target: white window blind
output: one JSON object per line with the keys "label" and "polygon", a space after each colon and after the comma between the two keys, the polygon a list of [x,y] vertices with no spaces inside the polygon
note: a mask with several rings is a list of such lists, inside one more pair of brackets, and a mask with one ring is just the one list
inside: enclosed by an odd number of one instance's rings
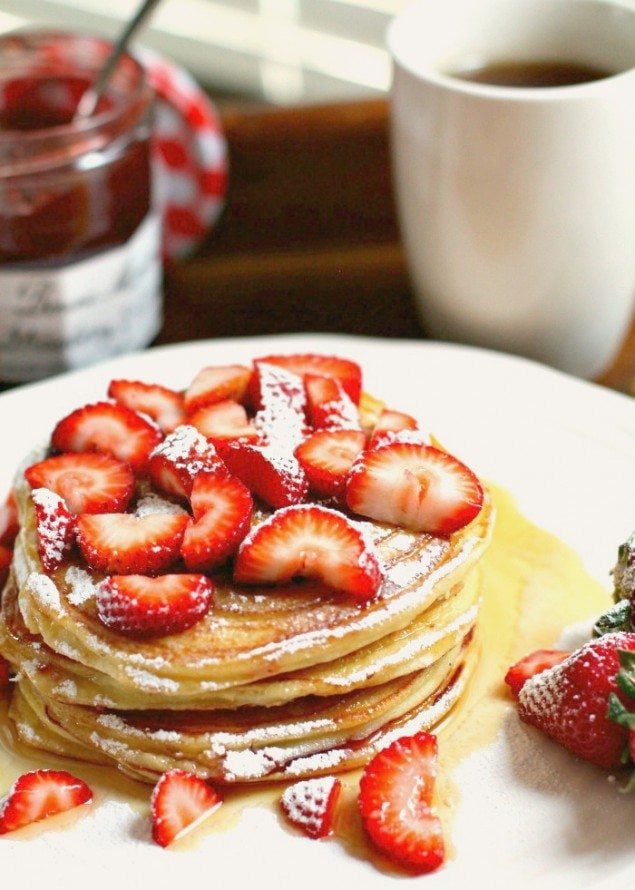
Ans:
{"label": "white window blind", "polygon": [[[390,63],[385,47],[385,32],[391,17],[405,4],[405,0],[162,0],[143,36],[144,42],[187,67],[201,82],[224,91],[248,93],[277,104],[326,101],[382,94],[388,89],[390,78]],[[137,6],[134,0],[26,0],[0,0],[0,30],[28,23],[96,33],[112,37]]]}

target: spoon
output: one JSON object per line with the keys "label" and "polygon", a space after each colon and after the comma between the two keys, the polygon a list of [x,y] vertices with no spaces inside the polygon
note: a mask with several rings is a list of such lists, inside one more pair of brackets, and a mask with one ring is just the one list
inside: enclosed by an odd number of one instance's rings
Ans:
{"label": "spoon", "polygon": [[73,120],[77,121],[91,116],[95,110],[121,57],[125,52],[130,41],[144,23],[146,19],[158,4],[159,0],[143,0],[135,15],[129,22],[120,36],[92,84],[82,96],[77,107]]}

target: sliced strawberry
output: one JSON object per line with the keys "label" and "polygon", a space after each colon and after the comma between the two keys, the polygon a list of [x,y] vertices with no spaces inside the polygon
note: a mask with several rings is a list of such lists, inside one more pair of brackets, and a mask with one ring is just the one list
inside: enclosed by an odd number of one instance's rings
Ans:
{"label": "sliced strawberry", "polygon": [[348,474],[354,462],[366,445],[366,436],[360,430],[320,430],[301,443],[296,449],[295,454],[308,479],[311,489],[318,497],[331,498],[341,498],[344,492]]}
{"label": "sliced strawberry", "polygon": [[228,475],[227,468],[214,447],[194,426],[184,425],[178,427],[159,445],[150,454],[147,467],[149,475],[155,484],[166,493],[189,499],[194,479],[199,472],[212,473],[223,476]]}
{"label": "sliced strawberry", "polygon": [[86,783],[66,771],[56,770],[41,769],[21,775],[14,784],[0,809],[0,834],[4,834],[30,824],[90,802],[92,798],[92,792]]}
{"label": "sliced strawberry", "polygon": [[232,441],[238,440],[258,444],[262,437],[253,424],[249,421],[246,410],[241,404],[232,400],[224,400],[212,405],[202,407],[189,416],[189,423],[197,429],[202,435],[211,440],[217,448]]}
{"label": "sliced strawberry", "polygon": [[341,382],[335,378],[321,377],[307,373],[304,378],[307,400],[307,416],[310,424],[316,430],[326,430],[337,429],[360,430],[359,416],[357,407],[345,391]]}
{"label": "sliced strawberry", "polygon": [[186,412],[190,414],[202,407],[229,399],[239,402],[243,401],[251,375],[251,369],[241,365],[235,364],[224,366],[212,366],[203,368],[194,378],[184,394],[184,401]]}
{"label": "sliced strawberry", "polygon": [[[360,366],[352,361],[338,357],[315,354],[277,354],[259,357],[253,361],[256,367],[261,363],[278,366],[302,378],[306,374],[335,378],[341,382],[346,392],[355,404],[359,404],[362,384],[362,374]],[[250,383],[250,398],[257,407],[260,403],[257,377],[253,377]]]}
{"label": "sliced strawberry", "polygon": [[441,824],[431,805],[437,774],[437,742],[435,736],[423,731],[414,735],[400,738],[379,752],[364,769],[360,782],[359,806],[364,829],[375,846],[390,858],[405,867],[420,872],[430,872],[441,866],[446,855]]}
{"label": "sliced strawberry", "polygon": [[305,500],[308,492],[308,479],[294,455],[283,448],[278,449],[273,445],[263,447],[237,442],[229,446],[224,452],[224,459],[229,472],[242,481],[249,490],[275,509],[301,503]]}
{"label": "sliced strawberry", "polygon": [[418,430],[418,424],[416,419],[409,415],[401,412],[390,409],[384,409],[378,419],[374,427],[369,446],[371,449],[382,443],[386,443],[392,440],[384,435],[387,433],[393,433],[405,430]]}
{"label": "sliced strawberry", "polygon": [[478,479],[471,470],[451,455],[430,446],[400,443],[393,443],[372,451],[364,452],[350,471],[345,498],[349,507],[355,513],[415,531],[439,535],[448,535],[468,524],[479,512],[483,503],[483,489]]}
{"label": "sliced strawberry", "polygon": [[312,838],[321,838],[329,836],[332,832],[334,816],[341,790],[341,783],[339,779],[327,776],[296,782],[285,789],[280,800],[281,809],[290,822]]}
{"label": "sliced strawberry", "polygon": [[12,560],[13,556],[13,552],[11,548],[1,545],[0,546],[0,598],[1,596],[2,590],[6,582],[9,575]]}
{"label": "sliced strawberry", "polygon": [[298,505],[279,510],[252,531],[240,546],[234,565],[234,577],[237,582],[251,584],[284,583],[299,577],[319,579],[332,588],[343,591],[360,600],[366,600],[376,594],[382,581],[382,573],[377,556],[367,543],[361,531],[341,513],[316,505]]}
{"label": "sliced strawberry", "polygon": [[56,425],[51,438],[52,447],[59,452],[80,452],[95,451],[105,453],[130,464],[134,471],[142,470],[152,449],[162,440],[160,429],[130,408],[108,402],[99,402],[77,409],[65,417]]}
{"label": "sliced strawberry", "polygon": [[582,647],[554,666],[534,675],[525,681],[518,693],[518,709],[521,719],[536,727],[577,756],[608,769],[616,769],[623,765],[622,755],[629,741],[628,728],[609,718],[609,701],[613,696],[627,708],[633,701],[618,687],[617,678],[620,669],[619,650],[635,651],[635,633],[616,632],[605,634]]}
{"label": "sliced strawberry", "polygon": [[73,546],[75,534],[75,518],[68,510],[62,498],[54,492],[46,488],[35,488],[32,493],[32,498],[35,510],[36,533],[38,545],[38,551],[42,565],[46,572],[52,573],[58,568],[69,554]]}
{"label": "sliced strawberry", "polygon": [[125,510],[133,494],[135,486],[135,478],[129,464],[108,455],[91,452],[76,452],[50,457],[26,469],[24,474],[31,487],[45,487],[55,492],[64,499],[69,510],[74,514],[87,513],[118,512]]}
{"label": "sliced strawberry", "polygon": [[172,432],[177,426],[185,422],[185,415],[184,402],[182,394],[161,385],[122,379],[115,379],[110,382],[107,395],[118,403],[137,412],[141,412],[153,418],[164,433]]}
{"label": "sliced strawberry", "polygon": [[283,368],[261,362],[256,364],[253,379],[257,381],[259,408],[254,418],[254,426],[268,441],[282,443],[291,451],[310,431],[306,422],[306,395],[303,379]]}
{"label": "sliced strawberry", "polygon": [[181,632],[198,622],[209,610],[212,604],[213,588],[211,581],[202,574],[168,574],[156,578],[130,574],[109,576],[97,586],[96,605],[98,618],[108,628],[127,635],[142,637],[161,636]]}
{"label": "sliced strawberry", "polygon": [[10,490],[4,501],[0,506],[0,546],[12,547],[19,530],[19,523],[17,505],[13,491]]}
{"label": "sliced strawberry", "polygon": [[162,775],[153,791],[151,800],[153,841],[165,848],[182,835],[186,829],[191,829],[203,819],[212,814],[222,803],[222,797],[207,782],[192,773],[177,769],[172,769]]}
{"label": "sliced strawberry", "polygon": [[249,531],[253,509],[253,502],[250,492],[238,479],[232,477],[222,478],[201,474],[195,480],[192,490],[191,503],[196,522],[185,530],[181,551],[187,568],[192,571],[210,571],[227,561],[236,551],[240,543]]}
{"label": "sliced strawberry", "polygon": [[541,649],[529,654],[508,669],[504,679],[505,683],[509,686],[513,697],[517,699],[521,688],[526,680],[559,663],[568,657],[571,653],[563,650],[547,649]]}
{"label": "sliced strawberry", "polygon": [[157,574],[172,565],[180,556],[180,549],[186,526],[191,521],[187,515],[171,513],[152,513],[141,516],[116,513],[95,515],[81,514],[77,520],[77,540],[84,559],[92,569],[114,574]]}
{"label": "sliced strawberry", "polygon": [[11,673],[11,668],[9,662],[4,658],[0,655],[0,690],[6,689],[10,683]]}

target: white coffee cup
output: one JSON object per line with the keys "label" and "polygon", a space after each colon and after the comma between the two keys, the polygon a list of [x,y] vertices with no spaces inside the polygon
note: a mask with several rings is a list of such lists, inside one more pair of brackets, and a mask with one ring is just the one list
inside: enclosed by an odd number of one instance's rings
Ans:
{"label": "white coffee cup", "polygon": [[[399,218],[416,296],[428,335],[525,355],[579,376],[592,377],[601,372],[614,356],[629,326],[635,293],[635,4],[616,0],[419,0],[399,14],[391,25],[387,41],[395,65],[391,102],[391,134]],[[542,87],[493,86],[460,79],[452,73],[487,63],[511,60],[572,61],[612,73],[609,77],[570,86]]]}

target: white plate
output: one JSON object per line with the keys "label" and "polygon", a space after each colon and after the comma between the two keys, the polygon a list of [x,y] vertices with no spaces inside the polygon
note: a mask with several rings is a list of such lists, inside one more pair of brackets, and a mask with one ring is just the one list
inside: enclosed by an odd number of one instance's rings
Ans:
{"label": "white plate", "polygon": [[[247,361],[256,354],[289,351],[319,351],[346,355],[362,363],[366,389],[416,416],[480,474],[510,489],[524,514],[574,547],[590,572],[607,587],[617,545],[635,528],[635,401],[521,359],[445,344],[385,341],[327,336],[295,336],[209,341],[148,351],[0,395],[2,450],[0,492],[8,488],[14,468],[34,443],[46,440],[54,421],[79,404],[103,398],[108,381],[115,376],[159,381],[176,388],[184,386],[203,364]],[[294,887],[308,890],[360,885],[370,890],[406,880],[432,888],[490,887],[625,888],[635,877],[633,850],[635,795],[624,796],[594,768],[578,762],[552,744],[529,743],[518,721],[509,722],[495,744],[464,761],[456,776],[462,795],[452,835],[457,857],[436,875],[406,879],[389,875],[345,851],[337,842],[319,843],[283,832],[269,809],[249,809],[233,829],[208,836],[188,852],[166,852],[150,844],[137,815],[121,804],[102,804],[67,831],[40,832],[32,841],[0,838],[1,879],[19,877],[21,887],[45,878],[47,886],[85,889],[101,878],[130,887],[135,878],[150,887],[221,886],[266,890]]]}

